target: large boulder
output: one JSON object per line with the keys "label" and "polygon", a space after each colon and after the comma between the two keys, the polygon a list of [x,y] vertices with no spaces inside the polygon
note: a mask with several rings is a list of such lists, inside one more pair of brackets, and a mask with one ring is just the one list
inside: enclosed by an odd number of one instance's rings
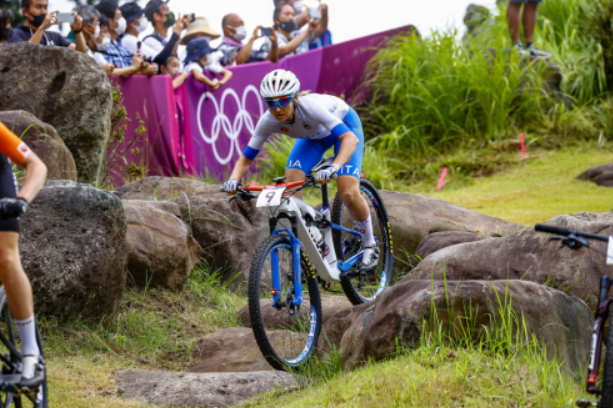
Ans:
{"label": "large boulder", "polygon": [[164,200],[171,201],[179,205],[182,218],[192,228],[193,236],[202,248],[202,259],[220,270],[223,278],[232,281],[234,286],[243,284],[247,281],[250,265],[255,251],[261,242],[270,235],[267,211],[256,208],[255,201],[229,200],[230,196],[220,191],[221,186],[204,183],[193,179],[162,177],[155,176],[136,181],[121,187],[114,193],[122,199],[147,200]]}
{"label": "large boulder", "polygon": [[67,181],[48,181],[21,220],[20,248],[23,266],[32,284],[36,312],[64,318],[69,316],[98,317],[113,315],[118,309],[125,289],[127,252],[126,243],[126,223],[123,205],[115,195],[95,188],[90,185]]}
{"label": "large boulder", "polygon": [[110,82],[104,70],[90,57],[82,53],[59,47],[49,47],[23,42],[12,44],[4,44],[0,49],[0,111],[9,110],[24,110],[30,112],[42,121],[50,124],[58,131],[74,158],[80,180],[87,182],[98,181],[111,130],[110,118],[113,101]]}
{"label": "large boulder", "polygon": [[140,200],[123,200],[127,225],[127,232],[126,239],[129,253],[127,267],[136,284],[143,286],[148,285],[175,289],[188,278],[194,265],[199,261],[200,247],[193,237],[189,226],[181,219],[178,205],[168,202],[160,202]]}
{"label": "large boulder", "polygon": [[297,388],[297,383],[290,373],[278,372],[224,373],[207,373],[206,374],[159,372],[140,370],[128,370],[117,372],[117,384],[120,390],[122,398],[164,407],[184,407],[188,408],[213,407],[228,407],[238,405],[244,401],[261,393],[278,389],[288,392]]}
{"label": "large boulder", "polygon": [[545,347],[549,358],[559,357],[567,369],[578,375],[584,370],[589,356],[591,333],[594,321],[591,311],[583,301],[551,288],[531,282],[515,280],[505,281],[442,281],[422,280],[401,283],[383,292],[375,301],[339,312],[327,321],[324,330],[328,333],[333,333],[332,327],[336,327],[336,332],[342,332],[342,337],[328,338],[339,348],[342,361],[346,370],[359,366],[370,359],[377,360],[387,358],[395,354],[399,346],[410,349],[419,346],[423,329],[436,331],[441,323],[444,329],[461,336],[468,330],[472,337],[485,336],[485,327],[502,327],[502,314],[510,308],[513,312],[505,315],[507,329],[511,330],[516,338],[536,338],[539,344]]}
{"label": "large boulder", "polygon": [[187,178],[155,176],[151,176],[127,184],[118,188],[114,193],[122,199],[142,200],[172,201],[178,197],[184,196],[193,197],[191,196],[222,197],[230,198],[227,194],[220,192],[222,186],[204,183],[194,179]]}
{"label": "large boulder", "polygon": [[[272,299],[262,299],[260,302],[260,309],[262,313],[261,319],[264,325],[268,328],[280,329],[281,328],[287,328],[287,313],[281,312],[271,306]],[[339,311],[352,307],[351,302],[344,296],[334,296],[324,295],[321,297],[322,317],[322,323],[326,323],[327,319]],[[247,305],[238,312],[238,316],[243,325],[247,327],[251,327],[251,323],[249,311],[249,306]],[[310,312],[307,308],[300,308],[300,318],[307,319]],[[309,297],[305,296],[305,299]]]}
{"label": "large boulder", "polygon": [[472,232],[452,231],[446,231],[442,232],[437,232],[429,235],[420,242],[415,252],[415,255],[411,257],[411,264],[414,267],[425,258],[431,254],[441,249],[462,243],[478,241],[484,239],[489,239],[492,237],[482,237]]}
{"label": "large boulder", "polygon": [[578,176],[577,175],[577,179],[591,181],[595,183],[599,186],[608,187],[613,187],[613,163],[609,163],[591,168],[587,170]]}
{"label": "large boulder", "polygon": [[269,215],[267,211],[256,208],[254,200],[250,201],[235,200],[229,203],[227,196],[218,197],[194,196],[176,198],[174,202],[179,205],[184,221],[189,224],[193,232],[194,237],[202,247],[202,259],[219,270],[224,280],[232,281],[233,285],[241,286],[248,281],[250,267],[255,251],[263,240],[270,236],[270,229],[268,221]]}
{"label": "large boulder", "polygon": [[433,233],[443,231],[457,231],[470,232],[483,236],[502,236],[510,234],[522,228],[520,225],[490,216],[474,212],[436,198],[414,194],[381,191],[381,195],[390,219],[394,246],[394,252],[396,256],[403,256],[404,251],[414,254],[420,242],[427,236]]}
{"label": "large boulder", "polygon": [[[603,275],[610,275],[610,270],[601,254],[586,248],[575,251],[563,246],[557,241],[549,241],[551,235],[535,231],[531,228],[525,228],[514,234],[499,238],[456,245],[440,250],[425,258],[404,280],[419,279],[440,279],[461,280],[484,279],[488,280],[511,279],[524,279],[556,288],[586,301],[590,307],[595,308],[598,298],[600,280]],[[613,235],[613,212],[595,214],[587,213],[579,213],[554,217],[547,224],[560,227],[606,235]],[[592,248],[606,252],[606,243],[591,242]]]}
{"label": "large boulder", "polygon": [[23,111],[6,111],[0,113],[0,122],[4,123],[9,129],[23,140],[36,154],[46,165],[48,169],[47,178],[51,180],[66,180],[77,181],[77,171],[75,162],[71,153],[53,126],[41,121],[29,112]]}
{"label": "large boulder", "polygon": [[[193,349],[191,353],[191,358],[202,361],[188,370],[192,372],[252,372],[273,370],[263,356],[255,340],[252,329],[244,328],[227,328],[204,337]],[[267,333],[273,341],[278,343],[283,339],[287,346],[291,341],[287,342],[287,338],[297,340],[292,344],[295,355],[299,355],[305,345],[307,333],[301,338],[285,330],[277,330]],[[292,334],[291,338],[288,334]]]}

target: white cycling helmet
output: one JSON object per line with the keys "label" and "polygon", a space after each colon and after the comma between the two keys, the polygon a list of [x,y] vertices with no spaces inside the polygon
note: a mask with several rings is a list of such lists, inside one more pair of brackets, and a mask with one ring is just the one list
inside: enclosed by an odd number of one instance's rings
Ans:
{"label": "white cycling helmet", "polygon": [[292,72],[280,69],[277,69],[266,75],[262,81],[260,89],[261,96],[265,98],[276,98],[290,95],[298,93],[300,90],[300,82],[296,76]]}

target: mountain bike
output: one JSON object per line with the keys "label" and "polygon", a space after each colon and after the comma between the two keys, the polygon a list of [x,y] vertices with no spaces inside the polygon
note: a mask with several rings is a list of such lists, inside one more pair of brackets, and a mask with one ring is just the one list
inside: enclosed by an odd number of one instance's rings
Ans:
{"label": "mountain bike", "polygon": [[[601,355],[605,330],[605,324],[613,299],[608,296],[613,281],[607,276],[601,276],[598,306],[596,312],[590,352],[590,359],[586,381],[586,391],[591,394],[599,395],[601,400],[596,404],[581,398],[575,403],[579,407],[613,408],[613,330],[609,329],[604,365],[604,372],[601,381],[601,388],[597,387],[598,378],[600,369]],[[549,240],[560,240],[562,244],[574,250],[578,250],[584,247],[591,249],[588,239],[596,240],[609,243],[608,254],[604,254],[609,261],[613,261],[613,242],[612,237],[545,225],[537,224],[534,230],[559,235]],[[613,319],[613,313],[609,322],[609,327]]]}
{"label": "mountain bike", "polygon": [[[323,158],[302,181],[285,183],[285,176],[273,179],[275,184],[261,187],[240,187],[236,195],[230,199],[257,200],[257,207],[268,208],[270,212],[269,220],[271,236],[262,242],[255,253],[250,270],[248,293],[250,320],[257,344],[269,364],[275,369],[289,371],[299,371],[305,368],[314,352],[320,335],[322,320],[321,302],[319,283],[324,290],[335,291],[331,288],[339,282],[342,290],[353,304],[360,304],[374,299],[387,287],[391,285],[393,274],[393,241],[387,212],[377,189],[365,179],[360,179],[360,191],[369,206],[376,240],[380,251],[379,261],[375,270],[368,272],[361,271],[361,237],[338,195],[330,208],[327,184],[317,185],[313,173],[332,165],[334,158]],[[321,208],[315,208],[293,195],[306,188],[321,189],[322,201]],[[257,198],[252,192],[261,192]]]}

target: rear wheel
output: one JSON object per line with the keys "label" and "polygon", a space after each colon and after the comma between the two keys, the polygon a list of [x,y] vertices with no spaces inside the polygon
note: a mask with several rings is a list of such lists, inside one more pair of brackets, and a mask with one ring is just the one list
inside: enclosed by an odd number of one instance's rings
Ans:
{"label": "rear wheel", "polygon": [[613,408],[613,330],[611,330],[611,322],[613,322],[613,308],[611,308],[611,316],[609,322],[608,347],[606,347],[606,351],[604,363],[604,370],[602,380],[602,389],[601,398],[597,406],[599,408]]}
{"label": "rear wheel", "polygon": [[[374,272],[364,274],[360,276],[341,278],[341,285],[348,299],[355,305],[367,302],[374,299],[387,287],[391,285],[393,274],[393,254],[391,229],[387,212],[379,193],[372,183],[365,179],[360,179],[360,192],[369,206],[374,234],[378,242],[380,253],[379,262]],[[338,259],[346,260],[360,251],[361,245],[361,236],[350,233],[334,230],[333,235],[335,248]],[[338,193],[334,201],[332,211],[332,222],[345,228],[353,230],[355,225]]]}
{"label": "rear wheel", "polygon": [[[19,378],[16,368],[21,362],[18,351],[16,339],[18,334],[7,303],[5,290],[4,286],[0,286],[0,321],[2,329],[1,332],[3,337],[2,342],[4,348],[2,372],[2,376],[6,382],[11,382],[11,376]],[[39,389],[35,391],[20,394],[18,397],[8,393],[0,396],[0,406],[4,407],[27,408],[25,407],[44,408],[48,408],[48,391],[47,378]],[[38,326],[36,324],[36,337],[38,346],[42,354],[43,348]]]}
{"label": "rear wheel", "polygon": [[[301,249],[298,261],[302,285],[302,301],[300,305],[293,306],[298,294],[294,289],[294,258],[290,238],[284,235],[273,235],[264,241],[256,251],[251,265],[248,291],[250,319],[256,341],[262,353],[270,365],[275,369],[289,371],[299,371],[307,365],[316,347],[321,328],[322,315],[320,294],[314,271],[305,252]],[[277,292],[280,297],[273,306],[273,297]]]}

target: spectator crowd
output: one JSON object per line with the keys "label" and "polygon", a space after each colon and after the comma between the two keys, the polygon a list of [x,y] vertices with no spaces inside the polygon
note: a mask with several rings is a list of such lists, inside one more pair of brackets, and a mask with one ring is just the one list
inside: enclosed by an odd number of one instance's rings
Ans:
{"label": "spectator crowd", "polygon": [[[270,61],[274,63],[282,58],[331,44],[331,36],[328,30],[328,5],[317,0],[274,0],[272,26],[260,25],[249,36],[243,19],[236,12],[225,15],[221,22],[221,34],[212,28],[206,18],[190,14],[177,16],[171,11],[168,0],[149,0],[144,9],[134,0],[119,6],[116,1],[102,0],[94,6],[86,5],[77,6],[69,13],[48,10],[48,0],[21,0],[21,11],[26,23],[11,28],[12,16],[10,12],[0,8],[0,44],[26,42],[47,46],[67,47],[74,51],[88,54],[110,75],[120,76],[141,75],[167,75],[171,77],[175,88],[181,86],[190,74],[214,91],[225,85],[232,77],[232,73],[227,67],[255,62]],[[66,38],[61,33],[48,29],[63,22],[68,22],[72,30]],[[185,55],[181,62],[178,51],[179,44],[185,46]],[[211,41],[223,37],[218,47],[211,46]],[[144,35],[150,24],[153,29],[153,34]],[[216,75],[206,75],[207,71]]]}

